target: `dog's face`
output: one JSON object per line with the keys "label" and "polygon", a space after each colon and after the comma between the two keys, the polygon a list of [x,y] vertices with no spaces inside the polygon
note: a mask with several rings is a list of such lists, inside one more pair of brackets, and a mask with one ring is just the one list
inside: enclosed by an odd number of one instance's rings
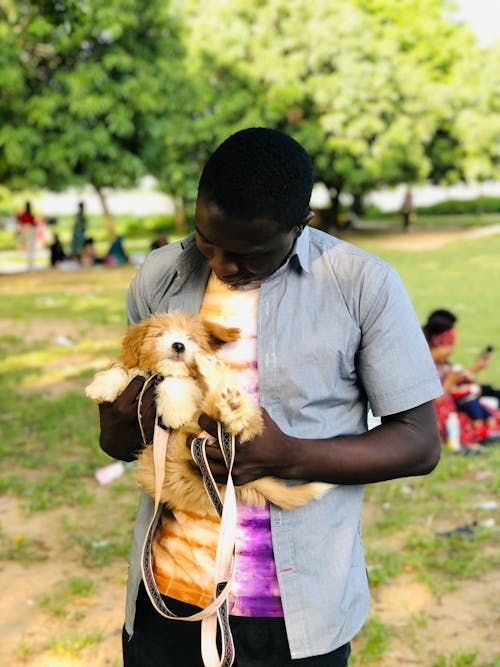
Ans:
{"label": "dog's face", "polygon": [[213,354],[221,345],[238,339],[240,331],[234,328],[229,328],[203,320],[198,316],[177,311],[168,314],[154,316],[129,328],[123,342],[122,351],[122,363],[127,368],[137,367],[142,370],[166,376],[192,376],[196,374],[196,356],[200,354]]}

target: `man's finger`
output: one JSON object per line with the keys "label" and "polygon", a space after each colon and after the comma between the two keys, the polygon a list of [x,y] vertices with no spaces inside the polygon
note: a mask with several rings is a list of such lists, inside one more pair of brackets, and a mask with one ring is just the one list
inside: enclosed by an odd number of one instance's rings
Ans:
{"label": "man's finger", "polygon": [[129,383],[122,393],[120,397],[124,404],[127,403],[131,405],[137,402],[140,393],[143,387],[145,380],[144,376],[136,376]]}
{"label": "man's finger", "polygon": [[201,414],[198,420],[200,427],[215,438],[217,438],[218,433],[217,432],[217,423],[206,414]]}

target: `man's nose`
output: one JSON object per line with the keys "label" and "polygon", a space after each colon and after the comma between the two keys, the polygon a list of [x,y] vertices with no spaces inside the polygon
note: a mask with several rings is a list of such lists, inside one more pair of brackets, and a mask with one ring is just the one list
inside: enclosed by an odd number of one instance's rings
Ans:
{"label": "man's nose", "polygon": [[211,269],[217,276],[225,276],[237,274],[239,270],[238,263],[222,249],[218,248],[215,248],[208,262]]}

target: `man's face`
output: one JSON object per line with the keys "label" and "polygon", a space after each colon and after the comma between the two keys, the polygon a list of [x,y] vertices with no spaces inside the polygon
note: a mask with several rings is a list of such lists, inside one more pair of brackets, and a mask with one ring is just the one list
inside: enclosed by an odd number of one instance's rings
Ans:
{"label": "man's face", "polygon": [[264,218],[245,220],[228,216],[215,204],[199,196],[196,211],[195,238],[198,249],[207,260],[211,269],[222,282],[231,287],[238,289],[257,287],[281,266],[292,249],[296,238],[300,235],[303,228],[296,226],[285,232],[277,221]]}

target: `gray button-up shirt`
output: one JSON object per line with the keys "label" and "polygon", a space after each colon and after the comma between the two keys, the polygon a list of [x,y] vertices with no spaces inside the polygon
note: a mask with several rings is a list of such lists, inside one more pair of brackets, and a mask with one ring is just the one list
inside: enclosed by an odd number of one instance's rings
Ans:
{"label": "gray button-up shirt", "polygon": [[[368,402],[376,416],[384,416],[415,407],[440,395],[441,385],[415,313],[397,273],[384,261],[318,230],[306,228],[296,243],[295,252],[287,263],[262,283],[259,297],[257,345],[260,403],[284,432],[299,438],[326,438],[365,433]],[[339,485],[320,499],[294,511],[283,511],[271,505],[271,526],[276,567],[292,659],[327,653],[352,639],[364,623],[368,612],[369,596],[360,530],[363,485]],[[127,312],[131,324],[154,314],[174,310],[199,311],[209,274],[207,263],[198,251],[192,235],[181,242],[165,246],[150,255],[132,283],[127,298]],[[135,528],[128,587],[126,629],[132,635],[137,591],[140,580],[140,552],[153,507],[153,500],[143,493]]]}

